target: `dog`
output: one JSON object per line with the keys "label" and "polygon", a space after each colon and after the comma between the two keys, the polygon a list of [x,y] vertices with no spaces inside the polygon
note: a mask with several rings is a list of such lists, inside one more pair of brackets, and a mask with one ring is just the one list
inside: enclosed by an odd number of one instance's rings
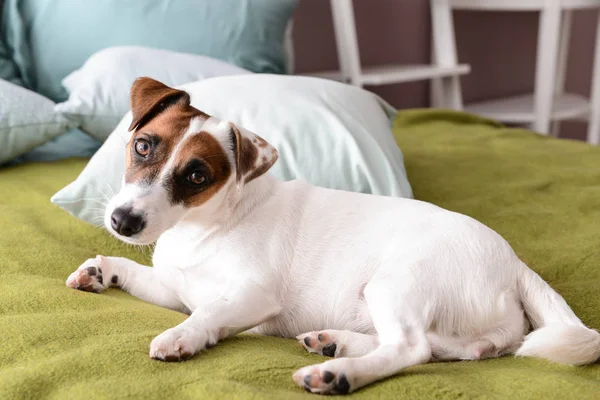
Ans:
{"label": "dog", "polygon": [[600,356],[600,334],[584,325],[560,295],[519,259],[506,241],[498,233],[469,217],[417,200],[361,194],[316,187],[302,180],[283,182],[266,173],[278,158],[277,150],[259,136],[232,123],[214,118],[191,106],[189,94],[148,78],[137,78],[131,89],[132,117],[123,186],[107,205],[104,220],[107,230],[122,241],[136,245],[156,243],[152,268],[124,258],[99,256],[86,261],[66,279],[67,287],[98,293],[108,287],[117,287],[149,303],[190,314],[184,322],[160,334],[150,343],[150,358],[165,361],[181,361],[241,331],[296,339],[308,350],[334,359],[300,369],[293,374],[294,383],[313,393],[345,394],[419,364],[441,360],[477,360],[511,354],[544,358],[559,363],[581,365],[595,362]]}

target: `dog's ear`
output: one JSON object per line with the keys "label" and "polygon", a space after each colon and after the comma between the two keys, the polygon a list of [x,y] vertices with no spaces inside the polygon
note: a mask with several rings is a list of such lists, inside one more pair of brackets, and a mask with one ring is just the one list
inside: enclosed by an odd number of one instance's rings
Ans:
{"label": "dog's ear", "polygon": [[143,77],[135,80],[132,86],[130,96],[130,101],[133,119],[129,129],[131,131],[141,127],[147,123],[158,114],[170,106],[180,102],[185,102],[186,106],[190,104],[190,95],[184,91],[171,88],[156,80],[147,77]]}
{"label": "dog's ear", "polygon": [[230,122],[231,131],[230,132],[230,138],[235,159],[236,180],[238,184],[245,184],[257,178],[267,172],[278,159],[278,153],[276,149],[261,137],[243,128],[238,127]]}

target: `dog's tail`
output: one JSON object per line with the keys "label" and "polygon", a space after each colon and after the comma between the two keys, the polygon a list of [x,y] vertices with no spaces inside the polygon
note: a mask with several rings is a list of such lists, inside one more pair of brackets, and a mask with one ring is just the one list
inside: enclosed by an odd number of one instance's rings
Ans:
{"label": "dog's tail", "polygon": [[600,333],[585,326],[570,308],[562,297],[557,293],[538,275],[522,263],[518,280],[518,291],[526,314],[532,325],[534,330],[526,337],[524,342],[516,352],[516,356],[525,356],[538,357],[565,364],[582,365],[596,362],[600,357]]}

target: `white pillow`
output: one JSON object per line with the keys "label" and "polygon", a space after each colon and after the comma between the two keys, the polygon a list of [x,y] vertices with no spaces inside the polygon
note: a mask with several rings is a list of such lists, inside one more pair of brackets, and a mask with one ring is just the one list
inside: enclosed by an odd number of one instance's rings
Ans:
{"label": "white pillow", "polygon": [[[390,125],[397,112],[377,96],[363,89],[333,81],[308,77],[257,74],[249,76],[219,77],[180,86],[191,95],[192,105],[210,115],[233,122],[263,137],[278,149],[280,157],[270,171],[282,180],[303,178],[317,186],[390,196],[412,197],[412,192],[406,176],[402,153],[395,142]],[[125,168],[125,145],[131,135],[127,130],[132,118],[129,112],[75,181],[54,195],[52,201],[75,216],[91,223],[100,223],[102,211],[97,204],[120,189]]]}
{"label": "white pillow", "polygon": [[91,56],[80,69],[73,72],[63,79],[62,84],[69,94],[68,101],[56,105],[55,110],[66,115],[78,123],[81,129],[103,142],[129,109],[129,90],[135,79],[141,76],[152,77],[172,87],[216,76],[248,74],[252,72],[223,61],[204,56],[136,46],[121,46],[104,49]]}
{"label": "white pillow", "polygon": [[4,80],[0,79],[0,164],[10,160],[66,132],[72,125],[67,119],[54,112],[55,103],[46,97]]}

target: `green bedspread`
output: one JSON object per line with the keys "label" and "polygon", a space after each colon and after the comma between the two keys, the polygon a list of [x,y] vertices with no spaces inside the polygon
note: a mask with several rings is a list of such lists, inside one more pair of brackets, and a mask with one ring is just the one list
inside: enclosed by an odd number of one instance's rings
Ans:
{"label": "green bedspread", "polygon": [[[307,353],[293,340],[245,335],[227,341],[183,363],[164,363],[148,359],[148,345],[154,336],[184,320],[185,316],[138,300],[115,289],[99,295],[67,289],[63,281],[84,259],[100,254],[125,256],[148,263],[150,250],[138,250],[112,239],[103,231],[79,221],[50,203],[50,196],[77,176],[86,161],[72,160],[49,164],[36,164],[0,169],[0,399],[67,398],[212,398],[289,399],[314,397],[292,384],[291,373],[300,367],[325,360]],[[594,328],[600,328],[600,149],[582,143],[543,138],[523,130],[508,129],[464,114],[426,110],[401,112],[396,122],[396,131],[416,197],[477,218],[501,233],[513,246],[517,253],[561,293],[584,322]],[[600,364],[579,368],[555,365],[541,360],[506,357],[497,360],[429,364],[408,369],[399,375],[354,393],[355,398],[415,399],[430,398],[513,398],[600,399]]]}

